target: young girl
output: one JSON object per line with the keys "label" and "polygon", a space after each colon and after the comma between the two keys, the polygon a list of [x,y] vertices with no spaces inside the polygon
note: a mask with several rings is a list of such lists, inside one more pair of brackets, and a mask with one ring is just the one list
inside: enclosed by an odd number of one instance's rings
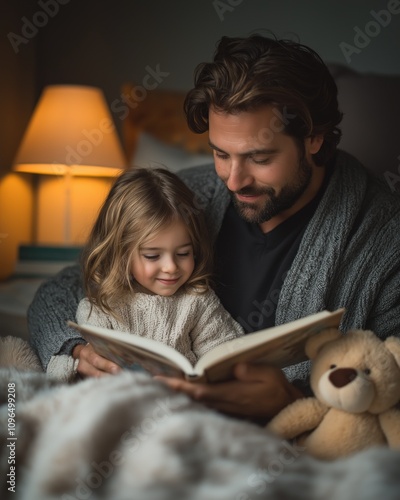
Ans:
{"label": "young girl", "polygon": [[150,338],[166,343],[182,353],[193,363],[210,349],[221,343],[243,334],[243,329],[225,310],[210,287],[210,278],[212,251],[203,216],[194,203],[194,195],[176,175],[165,169],[147,169],[135,167],[124,172],[114,184],[98,216],[83,254],[84,284],[87,297],[80,302],[77,313],[77,322],[100,326]]}

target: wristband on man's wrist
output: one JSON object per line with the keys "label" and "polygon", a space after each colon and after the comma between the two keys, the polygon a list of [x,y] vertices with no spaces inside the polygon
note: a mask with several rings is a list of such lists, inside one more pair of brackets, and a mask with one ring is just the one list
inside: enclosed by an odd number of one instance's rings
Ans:
{"label": "wristband on man's wrist", "polygon": [[74,375],[77,375],[77,371],[79,363],[79,357],[77,357],[74,361],[73,367],[73,371]]}

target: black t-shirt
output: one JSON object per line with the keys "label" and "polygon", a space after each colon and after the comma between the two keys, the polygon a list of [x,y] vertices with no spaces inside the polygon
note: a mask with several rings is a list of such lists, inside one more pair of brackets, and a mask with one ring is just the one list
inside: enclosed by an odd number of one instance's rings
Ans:
{"label": "black t-shirt", "polygon": [[270,327],[275,325],[275,314],[280,292],[286,275],[295,257],[307,225],[314,213],[325,189],[329,175],[326,175],[324,183],[316,197],[298,212],[269,232],[264,234],[257,224],[251,224],[243,220],[238,214],[232,202],[227,209],[216,243],[216,292],[225,308],[243,327],[246,333]]}

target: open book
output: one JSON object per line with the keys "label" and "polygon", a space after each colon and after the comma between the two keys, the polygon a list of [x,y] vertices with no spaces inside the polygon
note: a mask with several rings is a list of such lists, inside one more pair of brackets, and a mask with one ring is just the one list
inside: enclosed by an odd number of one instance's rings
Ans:
{"label": "open book", "polygon": [[289,323],[265,329],[228,341],[213,348],[200,358],[194,367],[187,358],[170,346],[151,339],[90,325],[79,325],[70,321],[68,325],[79,331],[83,338],[89,342],[98,354],[116,363],[122,367],[134,369],[138,366],[154,375],[162,375],[174,377],[183,377],[191,381],[214,382],[228,380],[233,377],[233,370],[235,365],[240,362],[247,362],[271,364],[280,368],[301,362],[307,359],[304,349],[306,340],[312,336],[327,328],[338,328],[345,309],[339,309],[335,312],[323,311]]}

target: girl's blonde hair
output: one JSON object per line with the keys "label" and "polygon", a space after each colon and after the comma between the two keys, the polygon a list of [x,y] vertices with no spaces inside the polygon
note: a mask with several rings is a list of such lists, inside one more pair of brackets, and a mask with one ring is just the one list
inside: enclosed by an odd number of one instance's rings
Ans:
{"label": "girl's blonde hair", "polygon": [[175,221],[182,221],[186,226],[193,245],[195,265],[192,275],[182,288],[186,291],[206,292],[210,284],[212,260],[212,249],[203,213],[196,207],[193,192],[174,174],[163,168],[151,169],[132,167],[119,176],[110,191],[100,211],[82,255],[82,260],[85,292],[91,303],[96,305],[106,313],[113,313],[113,306],[125,297],[127,292],[135,293],[134,281],[131,274],[131,263],[133,254],[150,235],[154,235]]}

